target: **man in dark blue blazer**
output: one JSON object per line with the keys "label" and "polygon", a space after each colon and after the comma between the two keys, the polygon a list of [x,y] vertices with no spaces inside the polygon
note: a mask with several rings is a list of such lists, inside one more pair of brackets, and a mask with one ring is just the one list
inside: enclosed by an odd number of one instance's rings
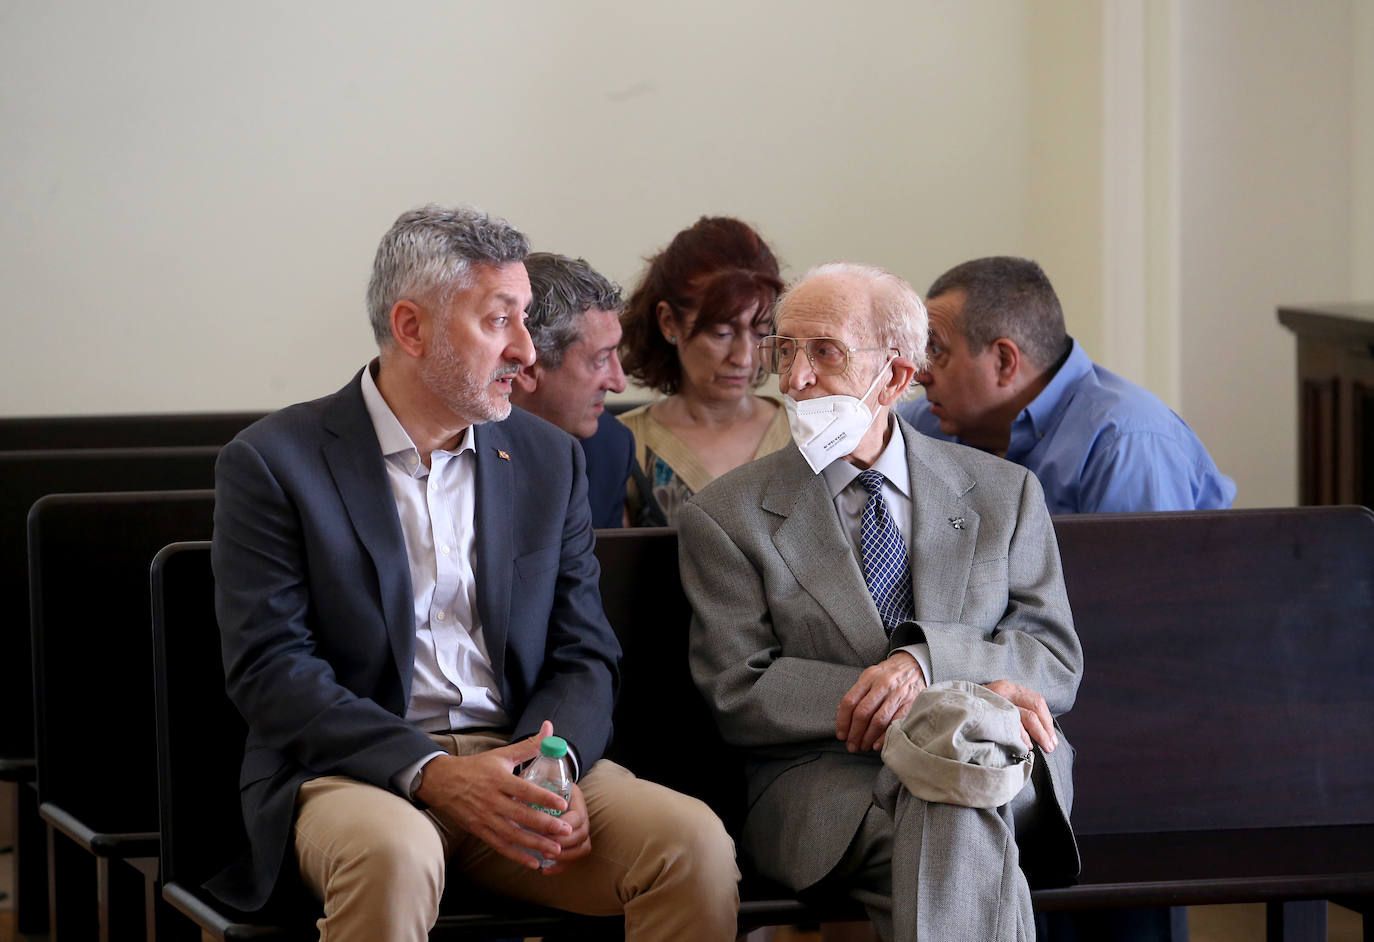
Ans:
{"label": "man in dark blue blazer", "polygon": [[527,325],[537,352],[535,362],[519,369],[511,396],[513,404],[549,421],[578,438],[583,445],[593,526],[612,528],[624,525],[627,484],[634,468],[634,440],[631,431],[605,410],[605,394],[623,392],[627,382],[616,351],[622,335],[619,321],[621,290],[581,259],[544,252],[531,254],[525,261],[533,297]]}
{"label": "man in dark blue blazer", "polygon": [[[474,886],[578,912],[625,913],[627,938],[734,938],[737,898],[733,846],[715,816],[702,803],[642,780],[600,756],[608,743],[620,649],[601,609],[581,447],[567,434],[509,405],[512,377],[535,356],[523,319],[530,300],[525,237],[506,223],[472,211],[429,206],[401,216],[379,245],[367,301],[380,354],[338,393],[267,416],[225,447],[217,465],[213,557],[228,690],[250,727],[240,784],[252,859],[218,877],[211,887],[226,901],[248,911],[263,906],[294,870],[324,904],[319,931],[330,940],[424,939],[436,918],[448,865]],[[568,740],[579,780],[567,802],[512,774],[554,732]],[[562,812],[558,817],[533,809],[534,802]]]}

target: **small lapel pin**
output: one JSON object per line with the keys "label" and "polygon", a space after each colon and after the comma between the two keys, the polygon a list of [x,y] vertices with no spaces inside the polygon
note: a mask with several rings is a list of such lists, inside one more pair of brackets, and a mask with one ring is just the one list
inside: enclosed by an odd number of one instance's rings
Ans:
{"label": "small lapel pin", "polygon": [[961,530],[965,528],[965,517],[959,516],[948,518],[950,524],[954,529]]}
{"label": "small lapel pin", "polygon": [[503,450],[498,449],[497,452],[498,455],[502,460],[509,461],[511,460],[509,453]]}

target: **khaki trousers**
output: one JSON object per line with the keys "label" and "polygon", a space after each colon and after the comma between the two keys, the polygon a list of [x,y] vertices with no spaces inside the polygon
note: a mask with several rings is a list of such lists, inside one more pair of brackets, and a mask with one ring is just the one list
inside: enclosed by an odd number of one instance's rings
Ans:
{"label": "khaki trousers", "polygon": [[[614,763],[602,759],[579,780],[590,818],[591,852],[556,875],[540,874],[511,862],[474,837],[457,830],[393,792],[338,775],[306,781],[298,795],[295,845],[302,878],[325,906],[318,926],[322,942],[422,942],[437,918],[448,864],[463,874],[468,885],[450,890],[480,896],[483,890],[577,913],[607,915],[624,912],[627,939],[644,942],[690,939],[727,940],[735,938],[739,879],[733,843],[715,814],[702,802],[639,778]],[[432,736],[440,749],[466,756],[507,744],[495,734],[445,735]]]}

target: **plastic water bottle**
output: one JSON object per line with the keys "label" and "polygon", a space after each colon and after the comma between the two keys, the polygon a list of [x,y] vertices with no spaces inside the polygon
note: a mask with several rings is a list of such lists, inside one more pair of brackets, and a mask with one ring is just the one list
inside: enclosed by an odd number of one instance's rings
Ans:
{"label": "plastic water bottle", "polygon": [[[568,747],[564,739],[557,736],[544,737],[540,744],[540,754],[522,773],[522,778],[559,795],[566,801],[570,799],[573,780],[570,759],[567,755]],[[555,861],[542,855],[537,849],[527,849],[529,853],[539,861],[541,868],[551,866]],[[532,808],[554,816],[561,816],[561,811],[533,803]]]}

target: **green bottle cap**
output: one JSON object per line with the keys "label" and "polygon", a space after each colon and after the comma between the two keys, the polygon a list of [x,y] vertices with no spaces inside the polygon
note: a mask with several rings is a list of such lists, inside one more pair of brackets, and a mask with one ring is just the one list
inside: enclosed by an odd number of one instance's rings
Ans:
{"label": "green bottle cap", "polygon": [[556,759],[564,757],[567,753],[568,749],[567,743],[563,738],[556,736],[550,736],[544,738],[541,742],[540,747],[540,751],[543,756]]}

